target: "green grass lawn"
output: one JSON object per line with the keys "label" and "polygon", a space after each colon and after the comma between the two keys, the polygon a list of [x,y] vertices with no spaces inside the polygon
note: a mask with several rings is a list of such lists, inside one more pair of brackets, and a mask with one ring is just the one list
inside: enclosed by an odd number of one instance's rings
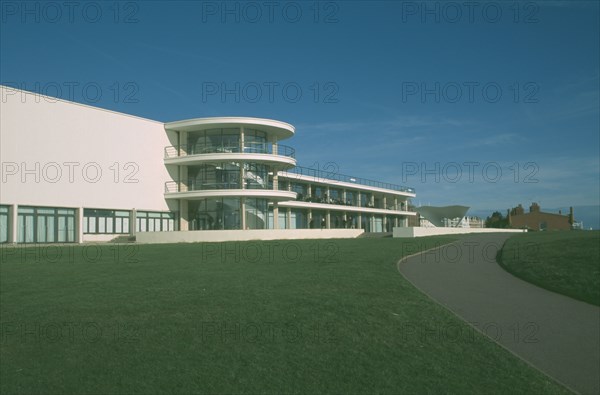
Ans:
{"label": "green grass lawn", "polygon": [[311,393],[411,393],[562,394],[568,391],[486,338],[415,289],[397,272],[397,262],[400,257],[450,240],[442,237],[418,239],[368,239],[125,246],[28,248],[3,247],[0,268],[0,317],[1,322],[0,393],[23,393],[131,394],[136,393]]}
{"label": "green grass lawn", "polygon": [[516,235],[508,239],[500,253],[498,261],[508,272],[522,279],[552,291],[583,301],[596,305],[600,305],[600,231],[556,231],[554,232],[530,232]]}

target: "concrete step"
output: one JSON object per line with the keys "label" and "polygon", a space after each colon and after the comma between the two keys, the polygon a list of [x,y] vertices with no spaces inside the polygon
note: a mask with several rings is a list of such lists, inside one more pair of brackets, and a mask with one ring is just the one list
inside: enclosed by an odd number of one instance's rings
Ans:
{"label": "concrete step", "polygon": [[383,238],[392,237],[392,232],[364,232],[358,237],[363,238]]}

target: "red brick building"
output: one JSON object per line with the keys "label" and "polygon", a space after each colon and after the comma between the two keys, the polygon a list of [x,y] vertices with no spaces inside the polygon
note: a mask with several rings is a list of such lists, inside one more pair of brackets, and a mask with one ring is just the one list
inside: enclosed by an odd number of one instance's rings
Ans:
{"label": "red brick building", "polygon": [[553,213],[541,212],[540,207],[537,203],[532,203],[527,214],[524,209],[520,204],[508,212],[508,222],[510,227],[520,229],[525,228],[536,231],[543,230],[571,230],[574,222],[573,210],[572,206],[568,215],[563,215],[559,210],[558,214]]}

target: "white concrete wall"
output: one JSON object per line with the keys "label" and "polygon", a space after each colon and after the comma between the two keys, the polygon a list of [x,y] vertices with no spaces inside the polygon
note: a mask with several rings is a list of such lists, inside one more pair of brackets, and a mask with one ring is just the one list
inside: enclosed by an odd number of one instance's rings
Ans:
{"label": "white concrete wall", "polygon": [[149,232],[139,233],[135,236],[138,243],[173,243],[206,242],[239,241],[263,240],[304,239],[356,238],[363,233],[363,229],[325,229],[321,230],[311,229],[267,229],[263,230],[226,230],[208,231],[164,232]]}
{"label": "white concrete wall", "polygon": [[115,234],[85,234],[84,233],[82,242],[108,242],[120,236],[127,236],[129,235]]}
{"label": "white concrete wall", "polygon": [[458,228],[436,227],[393,227],[393,237],[397,237],[408,238],[441,235],[469,234],[478,233],[521,233],[526,232],[526,230],[514,229],[503,229],[481,228]]}
{"label": "white concrete wall", "polygon": [[[151,210],[166,211],[168,207],[163,197],[165,181],[172,181],[163,162],[164,147],[170,145],[163,123],[16,90],[2,86],[0,108],[0,159],[2,163],[2,177],[0,200],[2,204],[69,207]],[[25,169],[31,170],[31,174],[26,174]],[[101,174],[95,172],[99,167]]]}

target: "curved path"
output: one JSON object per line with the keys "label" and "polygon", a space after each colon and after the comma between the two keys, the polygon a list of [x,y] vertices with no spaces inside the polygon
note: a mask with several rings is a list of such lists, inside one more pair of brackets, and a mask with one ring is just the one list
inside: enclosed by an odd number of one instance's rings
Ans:
{"label": "curved path", "polygon": [[416,287],[507,349],[571,389],[584,394],[600,394],[600,308],[538,287],[517,278],[503,270],[495,261],[496,253],[510,235],[498,233],[462,236],[459,241],[403,259],[398,264],[399,271]]}

